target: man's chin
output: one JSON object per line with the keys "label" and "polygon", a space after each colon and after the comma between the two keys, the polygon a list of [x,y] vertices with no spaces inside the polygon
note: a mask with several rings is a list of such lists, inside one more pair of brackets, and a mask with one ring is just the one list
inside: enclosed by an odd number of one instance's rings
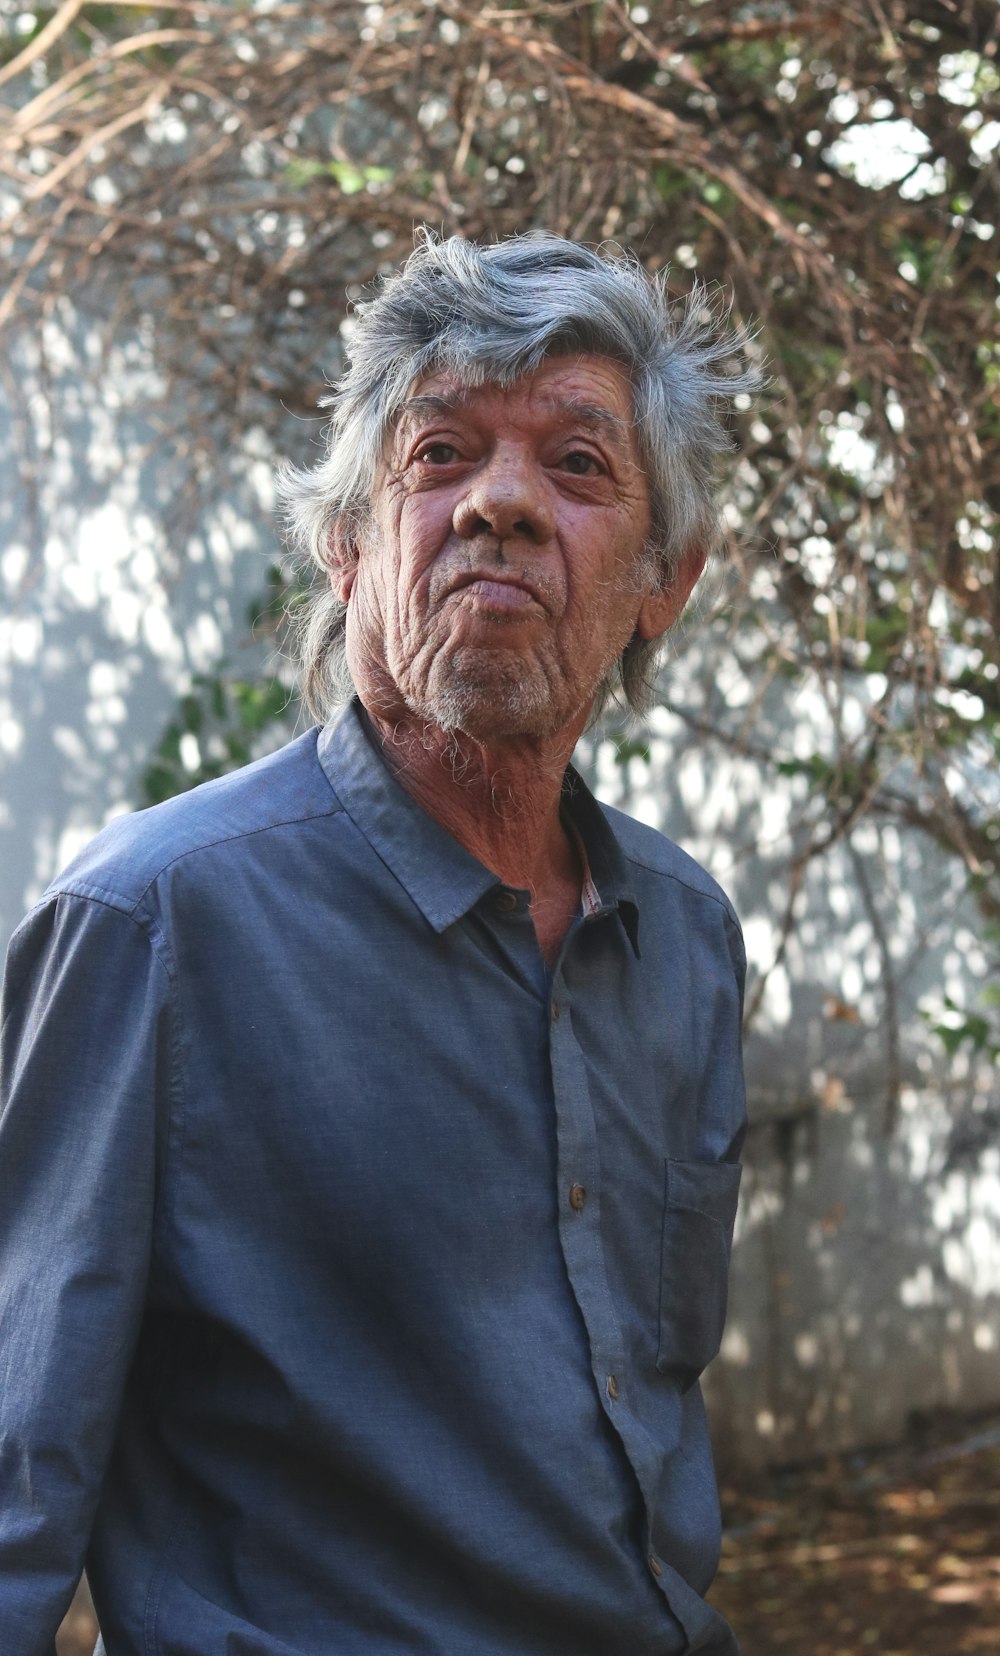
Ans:
{"label": "man's chin", "polygon": [[451,733],[462,733],[477,741],[491,742],[527,737],[539,738],[555,734],[565,722],[564,711],[555,704],[549,684],[537,669],[533,673],[520,663],[498,668],[494,661],[490,672],[452,670],[446,673],[435,673],[422,694],[411,705],[411,709],[431,724]]}
{"label": "man's chin", "polygon": [[539,738],[554,734],[558,727],[547,707],[538,707],[523,700],[499,701],[495,697],[485,701],[471,696],[448,694],[416,709],[426,721],[449,733],[462,734],[482,743],[512,740],[521,737]]}

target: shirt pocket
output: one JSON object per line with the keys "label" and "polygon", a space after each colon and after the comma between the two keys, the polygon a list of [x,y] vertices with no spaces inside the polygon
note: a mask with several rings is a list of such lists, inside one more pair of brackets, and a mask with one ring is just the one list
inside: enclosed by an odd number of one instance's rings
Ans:
{"label": "shirt pocket", "polygon": [[730,1252],[742,1169],[738,1163],[704,1163],[667,1160],[665,1164],[665,1197],[662,1234],[659,1336],[656,1369],[674,1375],[686,1392],[719,1351],[726,1314]]}

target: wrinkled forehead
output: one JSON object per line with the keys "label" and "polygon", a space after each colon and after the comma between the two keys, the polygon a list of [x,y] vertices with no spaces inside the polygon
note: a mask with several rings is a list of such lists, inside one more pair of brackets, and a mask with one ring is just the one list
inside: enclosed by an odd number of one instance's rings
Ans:
{"label": "wrinkled forehead", "polygon": [[533,371],[505,380],[464,374],[447,367],[435,369],[413,381],[391,425],[396,432],[449,413],[480,422],[498,422],[508,419],[528,418],[572,425],[598,433],[607,441],[636,457],[637,443],[632,386],[626,368],[610,357],[578,355],[547,357]]}

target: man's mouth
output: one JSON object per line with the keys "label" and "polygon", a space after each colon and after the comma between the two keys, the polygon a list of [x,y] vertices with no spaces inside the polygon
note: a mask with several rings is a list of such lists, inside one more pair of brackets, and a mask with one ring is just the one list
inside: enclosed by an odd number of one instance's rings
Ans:
{"label": "man's mouth", "polygon": [[512,619],[546,612],[546,606],[535,584],[527,577],[494,570],[466,571],[449,585],[448,596],[457,595],[461,601],[484,613]]}

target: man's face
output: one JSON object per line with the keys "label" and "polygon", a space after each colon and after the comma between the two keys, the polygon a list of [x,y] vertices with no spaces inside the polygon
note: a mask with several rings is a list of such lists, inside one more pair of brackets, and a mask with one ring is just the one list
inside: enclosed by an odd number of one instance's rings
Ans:
{"label": "man's face", "polygon": [[624,371],[609,358],[552,358],[507,390],[491,385],[470,389],[443,370],[415,384],[388,444],[376,485],[372,527],[362,537],[356,566],[344,567],[334,583],[349,601],[347,631],[349,662],[362,695],[389,716],[405,709],[439,728],[460,729],[481,740],[550,735],[584,721],[598,685],[636,629],[649,638],[664,630],[684,603],[651,592],[655,577],[643,552],[650,524],[647,486],[635,439],[631,389]]}

